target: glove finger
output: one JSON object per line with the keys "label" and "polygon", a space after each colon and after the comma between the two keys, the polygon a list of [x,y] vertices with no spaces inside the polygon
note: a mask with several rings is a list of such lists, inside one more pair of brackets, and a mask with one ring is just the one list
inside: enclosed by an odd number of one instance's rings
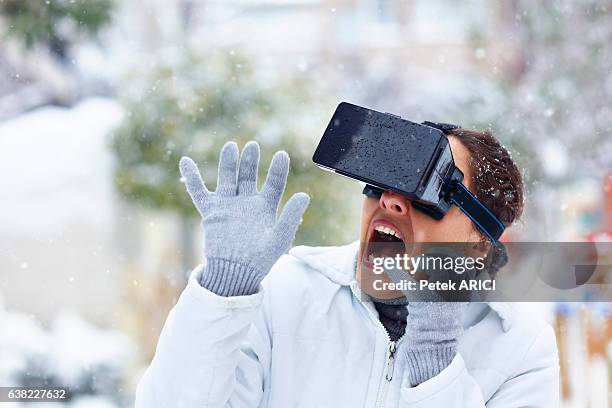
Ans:
{"label": "glove finger", "polygon": [[283,151],[279,151],[273,156],[264,185],[260,193],[271,202],[275,212],[286,185],[286,182],[289,169],[289,157],[287,153]]}
{"label": "glove finger", "polygon": [[223,195],[236,195],[236,182],[238,158],[239,153],[237,144],[234,142],[227,142],[222,148],[220,152],[216,193]]}
{"label": "glove finger", "polygon": [[259,163],[260,151],[258,143],[254,141],[250,141],[245,146],[240,157],[238,176],[238,193],[241,194],[250,195],[256,193],[258,165]]}
{"label": "glove finger", "polygon": [[201,175],[195,162],[190,157],[183,156],[180,160],[179,165],[179,169],[187,190],[194,204],[202,216],[202,209],[209,194],[209,192],[204,183],[201,177]]}
{"label": "glove finger", "polygon": [[290,247],[292,243],[303,215],[310,202],[310,197],[305,193],[301,192],[293,195],[286,203],[275,227],[275,234],[283,238],[281,238],[286,248],[283,248],[283,252]]}

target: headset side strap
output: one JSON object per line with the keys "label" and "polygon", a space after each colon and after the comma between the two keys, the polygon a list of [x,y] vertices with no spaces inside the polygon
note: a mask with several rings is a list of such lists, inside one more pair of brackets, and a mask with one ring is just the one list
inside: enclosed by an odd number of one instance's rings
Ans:
{"label": "headset side strap", "polygon": [[449,199],[472,220],[487,236],[491,241],[496,242],[505,230],[503,223],[481,202],[461,183],[455,182]]}

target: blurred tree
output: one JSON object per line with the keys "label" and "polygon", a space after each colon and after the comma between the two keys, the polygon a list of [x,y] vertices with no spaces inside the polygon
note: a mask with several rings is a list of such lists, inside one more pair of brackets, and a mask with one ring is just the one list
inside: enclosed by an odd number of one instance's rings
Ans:
{"label": "blurred tree", "polygon": [[573,184],[584,184],[586,180],[601,180],[612,165],[612,110],[609,102],[612,97],[612,2],[599,0],[561,0],[553,2],[536,2],[523,0],[495,3],[494,10],[498,19],[494,28],[483,26],[474,29],[472,39],[480,59],[492,73],[501,96],[490,121],[498,136],[514,151],[521,153],[516,162],[525,170],[527,196],[524,219],[536,221],[525,224],[521,234],[523,239],[570,240],[577,238],[559,222],[567,206],[562,200],[561,192]]}
{"label": "blurred tree", "polygon": [[[336,243],[349,237],[357,228],[347,229],[348,221],[358,224],[342,198],[344,189],[352,183],[316,168],[310,159],[333,106],[322,99],[315,84],[302,77],[277,78],[277,74],[254,68],[246,57],[232,52],[218,52],[204,56],[198,56],[191,53],[175,61],[170,57],[161,59],[166,61],[144,72],[135,74],[122,97],[126,115],[122,125],[113,133],[112,146],[117,158],[115,181],[118,191],[128,201],[152,208],[175,210],[180,213],[184,221],[184,250],[189,251],[191,239],[188,233],[196,221],[196,212],[185,190],[184,184],[179,182],[178,162],[181,156],[188,155],[198,162],[204,179],[211,191],[215,187],[219,149],[227,140],[234,140],[242,147],[247,140],[256,139],[261,145],[260,185],[264,179],[271,156],[276,150],[285,149],[291,157],[291,167],[285,200],[295,191],[307,191],[313,198],[295,242],[317,244]],[[188,252],[183,259],[184,267],[192,267],[195,260]]]}
{"label": "blurred tree", "polygon": [[109,22],[111,18],[112,0],[0,0],[0,14],[6,21],[6,35],[15,37],[23,42],[29,48],[35,45],[41,45],[47,47],[61,60],[66,60],[67,48],[70,39],[82,33],[93,34]]}
{"label": "blurred tree", "polygon": [[568,178],[601,177],[612,167],[612,111],[610,104],[612,97],[612,3],[605,1],[586,0],[578,1],[535,2],[524,0],[515,0],[507,3],[508,11],[507,30],[518,41],[517,52],[510,71],[502,79],[501,85],[507,96],[507,103],[499,118],[505,122],[500,125],[509,138],[519,139],[529,158],[530,178],[551,185],[566,183]]}

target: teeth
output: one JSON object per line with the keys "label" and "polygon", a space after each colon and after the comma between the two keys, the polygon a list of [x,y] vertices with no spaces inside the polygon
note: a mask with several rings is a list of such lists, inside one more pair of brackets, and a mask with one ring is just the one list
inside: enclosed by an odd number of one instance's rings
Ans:
{"label": "teeth", "polygon": [[398,232],[397,232],[393,229],[383,226],[376,226],[374,229],[377,231],[390,235],[392,235],[398,238],[399,239],[401,239],[401,237]]}

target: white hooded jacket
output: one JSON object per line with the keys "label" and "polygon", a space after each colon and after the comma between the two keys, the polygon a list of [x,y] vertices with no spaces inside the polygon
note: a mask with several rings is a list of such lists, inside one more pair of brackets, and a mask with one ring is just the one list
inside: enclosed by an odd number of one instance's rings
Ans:
{"label": "white hooded jacket", "polygon": [[550,326],[526,314],[519,305],[506,303],[471,303],[466,310],[463,335],[459,340],[458,353],[448,367],[431,379],[415,387],[410,387],[402,351],[402,339],[392,344],[370,300],[363,300],[355,280],[354,262],[359,244],[355,243],[339,247],[295,247],[278,261],[264,280],[259,292],[250,296],[220,297],[197,284],[202,267],[194,269],[187,286],[169,315],[161,334],[154,358],[138,385],[135,407],[149,408],[166,407],[309,407],[549,407],[558,406],[559,369],[555,336]]}

